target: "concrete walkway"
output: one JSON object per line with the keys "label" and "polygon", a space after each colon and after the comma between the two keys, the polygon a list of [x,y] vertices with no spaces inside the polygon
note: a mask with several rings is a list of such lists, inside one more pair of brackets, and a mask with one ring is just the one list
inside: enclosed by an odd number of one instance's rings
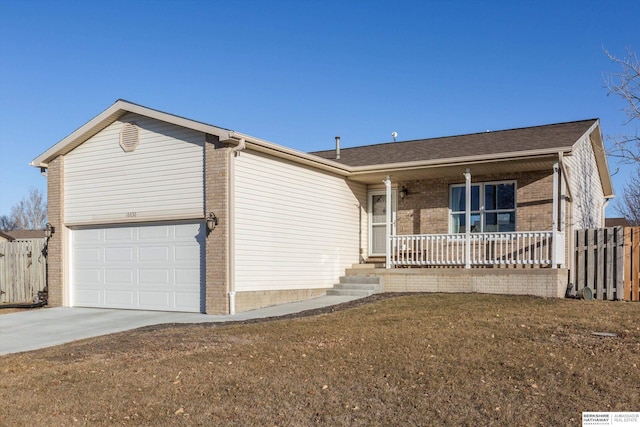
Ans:
{"label": "concrete walkway", "polygon": [[151,325],[179,323],[205,323],[239,321],[281,316],[334,305],[358,299],[353,296],[324,296],[308,300],[285,304],[229,315],[210,315],[195,313],[184,313],[168,312],[65,307],[47,308],[0,315],[0,355],[39,349],[83,339],[105,335]]}

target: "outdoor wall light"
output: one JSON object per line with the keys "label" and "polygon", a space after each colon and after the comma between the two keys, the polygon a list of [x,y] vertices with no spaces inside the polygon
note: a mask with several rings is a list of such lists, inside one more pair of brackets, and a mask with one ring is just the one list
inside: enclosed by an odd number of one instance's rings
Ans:
{"label": "outdoor wall light", "polygon": [[51,223],[46,223],[45,230],[45,236],[48,240],[53,235],[55,231],[55,227],[50,224]]}
{"label": "outdoor wall light", "polygon": [[400,198],[403,199],[408,195],[408,191],[406,187],[403,186],[401,190],[400,191]]}
{"label": "outdoor wall light", "polygon": [[218,224],[219,223],[219,219],[217,218],[213,212],[210,212],[208,217],[206,221],[207,230],[210,232],[213,231]]}

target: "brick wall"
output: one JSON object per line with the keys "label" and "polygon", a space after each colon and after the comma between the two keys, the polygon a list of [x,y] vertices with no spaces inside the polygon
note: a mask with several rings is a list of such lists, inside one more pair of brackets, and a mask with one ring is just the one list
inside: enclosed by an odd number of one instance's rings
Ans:
{"label": "brick wall", "polygon": [[[398,234],[437,234],[449,232],[449,187],[453,184],[464,184],[464,177],[453,179],[439,179],[398,182],[398,188],[407,187],[408,195],[403,199],[398,199],[397,227]],[[550,230],[552,225],[552,200],[553,174],[552,170],[514,174],[501,174],[472,176],[472,183],[511,180],[516,180],[517,194],[516,231],[543,231]]]}
{"label": "brick wall", "polygon": [[212,211],[219,219],[219,225],[206,237],[205,250],[205,279],[206,285],[205,296],[205,311],[209,314],[227,314],[229,310],[228,287],[228,277],[227,268],[228,264],[227,241],[228,219],[228,153],[230,149],[226,144],[220,143],[217,137],[207,135],[207,141],[205,145],[205,217]]}
{"label": "brick wall", "polygon": [[404,292],[481,293],[519,295],[530,295],[549,298],[564,297],[567,284],[567,269],[491,269],[487,268],[469,269],[458,268],[442,269],[417,268],[415,269],[372,269],[365,273],[349,270],[348,274],[366,275],[380,277],[384,284],[384,292]]}
{"label": "brick wall", "polygon": [[48,266],[48,306],[62,306],[64,302],[64,280],[65,276],[64,267],[65,263],[64,240],[65,232],[63,224],[64,220],[63,215],[64,197],[63,199],[64,179],[64,156],[59,156],[49,163],[47,175],[48,215],[48,221],[56,230],[48,242],[48,256],[47,260]]}

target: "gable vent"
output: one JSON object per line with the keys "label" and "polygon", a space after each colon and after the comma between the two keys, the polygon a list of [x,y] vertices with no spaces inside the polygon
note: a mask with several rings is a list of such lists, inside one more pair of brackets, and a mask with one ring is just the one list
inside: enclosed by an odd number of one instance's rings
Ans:
{"label": "gable vent", "polygon": [[139,143],[139,131],[137,125],[132,122],[124,123],[120,133],[120,145],[124,152],[131,152],[135,150]]}

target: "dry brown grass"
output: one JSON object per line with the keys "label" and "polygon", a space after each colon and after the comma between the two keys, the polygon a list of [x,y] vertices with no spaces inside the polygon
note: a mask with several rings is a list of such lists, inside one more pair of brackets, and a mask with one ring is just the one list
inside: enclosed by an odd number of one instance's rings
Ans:
{"label": "dry brown grass", "polygon": [[[247,324],[213,325],[181,325],[147,328],[32,352],[0,357],[0,424],[20,426],[35,425],[61,426],[74,425],[260,425],[279,426],[334,425],[379,426],[400,425],[580,425],[581,411],[640,411],[640,305],[634,303],[585,301],[482,295],[444,295],[432,294],[387,298],[347,310],[307,317]],[[593,336],[596,330],[618,333],[616,339]]]}

